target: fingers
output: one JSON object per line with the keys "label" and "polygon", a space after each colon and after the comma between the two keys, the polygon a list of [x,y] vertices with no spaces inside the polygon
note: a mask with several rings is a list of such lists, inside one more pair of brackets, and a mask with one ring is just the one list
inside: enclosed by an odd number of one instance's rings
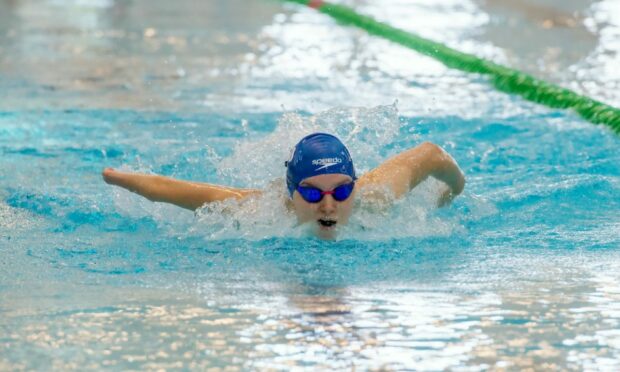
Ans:
{"label": "fingers", "polygon": [[115,176],[119,173],[112,168],[108,167],[109,168],[105,168],[102,172],[102,176],[105,182],[109,184],[115,184]]}

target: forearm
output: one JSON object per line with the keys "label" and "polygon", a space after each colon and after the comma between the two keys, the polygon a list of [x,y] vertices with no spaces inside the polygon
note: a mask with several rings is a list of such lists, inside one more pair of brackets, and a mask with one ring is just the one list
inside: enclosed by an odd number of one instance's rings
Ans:
{"label": "forearm", "polygon": [[459,194],[463,191],[465,183],[465,178],[463,173],[453,158],[446,152],[439,148],[439,151],[436,156],[436,164],[431,175],[435,178],[445,183],[449,187],[449,191],[446,193],[453,197]]}
{"label": "forearm", "polygon": [[411,168],[409,187],[413,188],[428,177],[430,176],[444,183],[447,187],[441,187],[440,192],[440,196],[438,202],[438,206],[442,206],[447,204],[464,190],[465,178],[461,170],[454,159],[445,151],[439,146],[429,142],[425,142],[419,146],[409,151],[407,158],[409,170]]}
{"label": "forearm", "polygon": [[409,189],[413,189],[428,177],[431,176],[445,183],[450,188],[450,192],[455,195],[460,194],[464,187],[465,180],[462,172],[453,158],[445,151],[441,147],[430,142],[426,142],[402,154],[403,160],[409,172]]}

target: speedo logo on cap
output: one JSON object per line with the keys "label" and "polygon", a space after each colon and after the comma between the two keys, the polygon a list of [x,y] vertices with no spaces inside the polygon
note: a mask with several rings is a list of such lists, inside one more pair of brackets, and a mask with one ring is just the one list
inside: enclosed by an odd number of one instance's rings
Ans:
{"label": "speedo logo on cap", "polygon": [[326,158],[316,159],[312,160],[312,165],[317,166],[321,166],[318,168],[314,170],[317,171],[339,164],[342,163],[342,159],[337,157],[335,158]]}

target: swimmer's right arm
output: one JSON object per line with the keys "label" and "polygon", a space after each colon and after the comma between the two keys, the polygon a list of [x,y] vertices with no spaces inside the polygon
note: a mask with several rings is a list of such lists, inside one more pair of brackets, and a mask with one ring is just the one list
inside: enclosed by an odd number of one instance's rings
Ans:
{"label": "swimmer's right arm", "polygon": [[195,210],[207,203],[233,198],[240,200],[252,195],[260,194],[262,191],[255,189],[244,189],[228,187],[218,185],[179,180],[162,176],[145,174],[121,172],[111,168],[107,168],[101,173],[106,183],[122,187],[130,191],[138,194],[152,201],[170,203],[191,210]]}

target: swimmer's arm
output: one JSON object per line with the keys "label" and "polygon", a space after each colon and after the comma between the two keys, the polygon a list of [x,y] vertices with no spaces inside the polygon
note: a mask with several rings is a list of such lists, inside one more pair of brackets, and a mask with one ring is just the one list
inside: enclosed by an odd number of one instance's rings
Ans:
{"label": "swimmer's arm", "polygon": [[242,189],[222,186],[205,183],[178,180],[171,178],[155,175],[122,172],[109,168],[105,168],[102,175],[106,183],[119,186],[138,194],[154,202],[164,202],[173,204],[191,210],[195,210],[210,202],[221,201],[226,199],[233,198],[240,200],[248,196],[261,193],[261,190],[251,189]]}
{"label": "swimmer's arm", "polygon": [[465,183],[464,175],[452,157],[440,147],[428,141],[414,148],[405,151],[387,160],[381,165],[360,177],[358,184],[361,188],[372,185],[387,186],[397,198],[401,197],[427,178],[431,176],[445,183],[449,188],[443,191],[438,201],[439,207],[449,203],[452,199],[463,191]]}

